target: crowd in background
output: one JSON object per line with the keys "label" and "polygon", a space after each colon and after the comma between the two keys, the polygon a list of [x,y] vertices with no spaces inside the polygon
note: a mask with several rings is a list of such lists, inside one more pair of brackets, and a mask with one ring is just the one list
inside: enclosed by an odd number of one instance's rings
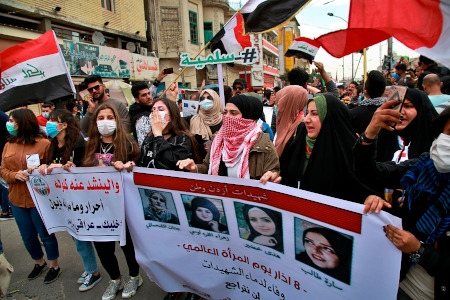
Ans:
{"label": "crowd in background", "polygon": [[[236,79],[231,87],[224,86],[225,96],[221,99],[217,90],[202,87],[192,98],[199,101],[197,114],[183,117],[175,85],[164,95],[156,96],[156,89],[166,75],[162,71],[150,86],[143,82],[133,83],[132,92],[135,102],[128,107],[125,103],[111,98],[100,76],[88,76],[82,84],[90,93],[86,101],[70,101],[61,109],[55,109],[53,103],[43,103],[39,117],[26,108],[14,110],[8,115],[0,114],[2,131],[1,142],[3,147],[0,175],[9,185],[9,196],[2,185],[2,218],[15,218],[25,246],[35,264],[27,279],[34,280],[48,268],[44,283],[53,283],[60,275],[58,243],[54,234],[49,235],[34,205],[25,183],[34,167],[44,176],[56,168],[70,169],[79,166],[113,166],[119,171],[132,171],[134,166],[259,180],[263,183],[271,182],[364,204],[364,212],[376,213],[384,209],[402,218],[404,223],[403,231],[388,224],[383,229],[388,239],[403,253],[401,281],[397,299],[448,299],[450,287],[450,243],[450,120],[449,69],[439,66],[429,58],[421,56],[415,70],[406,59],[401,58],[394,68],[385,72],[370,71],[364,83],[352,81],[348,86],[336,85],[320,62],[313,62],[322,79],[313,78],[304,70],[296,67],[287,74],[287,86],[249,91],[246,80]],[[92,289],[102,278],[98,270],[95,251],[110,278],[102,300],[113,299],[121,289],[123,299],[132,297],[142,283],[131,235],[127,230],[124,252],[129,270],[129,280],[124,280],[115,255],[115,242],[84,242],[73,239],[84,269],[77,281],[82,292]],[[164,195],[147,195],[155,206],[146,208],[146,218],[174,218],[160,203]],[[191,220],[193,226],[219,232],[228,230],[215,219],[205,221],[194,215]],[[203,213],[217,214],[213,204],[199,197],[190,204]],[[391,84],[406,88],[404,99],[387,99],[385,91]],[[324,247],[312,247],[311,235],[319,233],[328,242],[322,229],[314,229],[303,242],[320,256]],[[273,234],[264,242],[275,250],[282,246],[282,234]],[[248,207],[246,212],[270,217],[270,213]],[[264,106],[273,108],[270,121],[264,114]],[[253,230],[250,240],[267,239]],[[179,299],[180,293],[169,292],[165,299]],[[201,299],[196,294],[188,294],[187,299]],[[46,261],[38,237],[44,245]],[[24,154],[36,154],[31,159]],[[326,266],[319,266],[326,273]]]}

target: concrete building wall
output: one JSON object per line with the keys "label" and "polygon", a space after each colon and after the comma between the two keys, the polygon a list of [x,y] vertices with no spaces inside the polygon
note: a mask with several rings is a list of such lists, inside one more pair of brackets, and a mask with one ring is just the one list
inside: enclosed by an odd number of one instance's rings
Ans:
{"label": "concrete building wall", "polygon": [[[117,0],[113,1],[115,5],[114,12],[101,7],[101,0],[66,0],[62,1],[54,0],[0,0],[0,5],[6,5],[11,8],[26,12],[32,16],[48,17],[54,22],[69,24],[85,27],[100,31],[115,33],[124,33],[130,36],[134,36],[138,30],[141,41],[145,39],[145,22],[144,5],[143,1],[132,0],[133,5],[130,5],[130,1],[122,0]],[[62,7],[58,13],[53,10],[56,6]],[[105,22],[110,22],[105,28],[104,24]]]}

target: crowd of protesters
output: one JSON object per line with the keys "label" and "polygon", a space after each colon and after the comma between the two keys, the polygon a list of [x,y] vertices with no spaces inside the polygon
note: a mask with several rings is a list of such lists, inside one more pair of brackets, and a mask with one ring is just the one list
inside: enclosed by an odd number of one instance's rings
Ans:
{"label": "crowd of protesters", "polygon": [[[382,208],[402,218],[404,230],[388,224],[382,228],[393,245],[403,252],[401,280],[397,299],[448,299],[450,295],[450,242],[450,103],[448,69],[439,66],[429,58],[421,56],[415,66],[402,57],[392,70],[384,72],[370,71],[364,83],[352,81],[346,86],[338,85],[329,77],[322,63],[313,62],[323,80],[313,79],[303,69],[295,68],[288,73],[289,84],[282,88],[278,87],[251,92],[245,80],[237,79],[227,89],[222,103],[217,90],[203,89],[198,94],[199,108],[196,115],[183,118],[174,98],[169,95],[156,95],[156,89],[165,76],[162,71],[150,87],[144,82],[134,83],[132,91],[135,101],[128,109],[124,103],[109,96],[100,76],[88,76],[83,83],[89,94],[86,101],[67,103],[65,109],[54,109],[50,103],[42,104],[42,114],[36,118],[33,112],[25,108],[12,111],[6,120],[0,175],[9,185],[9,201],[12,211],[2,202],[2,218],[15,218],[25,247],[35,263],[27,279],[34,280],[49,267],[43,283],[49,284],[57,280],[64,266],[59,266],[58,242],[54,234],[48,234],[25,184],[29,173],[35,167],[44,176],[56,168],[68,170],[74,167],[113,166],[119,171],[132,171],[133,166],[179,171],[183,170],[213,175],[268,181],[363,204],[365,212],[378,213]],[[79,285],[81,292],[87,291],[99,283],[102,277],[99,273],[94,248],[110,279],[102,300],[113,299],[121,289],[123,298],[133,297],[142,282],[131,236],[127,230],[126,245],[122,247],[129,269],[129,280],[124,280],[115,255],[115,242],[84,242],[74,239],[76,248],[81,257]],[[387,100],[385,90],[392,85],[406,87],[404,100]],[[263,107],[273,107],[272,120],[266,120]],[[181,293],[171,293],[166,295],[167,300],[179,299]],[[187,299],[202,299],[197,295],[188,293]],[[387,200],[386,191],[395,191]],[[44,247],[46,260],[38,236]]]}

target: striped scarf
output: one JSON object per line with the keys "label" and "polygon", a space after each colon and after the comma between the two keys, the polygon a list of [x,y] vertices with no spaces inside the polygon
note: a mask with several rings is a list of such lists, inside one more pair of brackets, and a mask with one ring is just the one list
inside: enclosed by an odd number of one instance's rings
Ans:
{"label": "striped scarf", "polygon": [[433,162],[430,158],[429,154],[421,157],[418,161],[401,179],[401,183],[404,189],[407,193],[407,198],[408,208],[411,214],[418,216],[415,226],[412,231],[421,240],[428,244],[433,244],[447,229],[450,224],[450,173],[439,173],[436,169]]}
{"label": "striped scarf", "polygon": [[213,141],[210,152],[210,164],[208,174],[213,175],[218,175],[220,162],[222,160],[227,168],[232,168],[237,166],[237,178],[250,178],[249,173],[249,154],[253,146],[261,133],[261,126],[254,120],[223,116],[223,122],[221,127]]}

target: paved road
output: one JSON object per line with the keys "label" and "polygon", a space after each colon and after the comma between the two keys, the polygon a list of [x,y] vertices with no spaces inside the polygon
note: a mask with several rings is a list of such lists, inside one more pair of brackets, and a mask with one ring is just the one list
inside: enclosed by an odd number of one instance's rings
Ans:
{"label": "paved road", "polygon": [[[27,277],[34,265],[34,261],[30,257],[22,242],[15,220],[0,220],[1,237],[5,254],[10,263],[14,266],[15,270],[12,276],[9,291],[18,290],[7,298],[20,300],[29,299],[37,299],[41,300],[48,299],[100,299],[107,286],[109,281],[109,277],[106,272],[101,266],[100,261],[96,259],[100,267],[100,272],[103,278],[93,289],[85,292],[79,292],[76,281],[79,276],[84,270],[79,256],[76,251],[74,244],[71,237],[68,233],[64,232],[57,233],[60,254],[59,263],[62,269],[62,273],[57,281],[47,285],[43,283],[45,272],[38,278],[32,281],[28,281]],[[148,278],[142,270],[141,275],[144,279],[144,283],[138,290],[137,294],[130,299],[140,299],[161,300],[165,297],[165,292],[152,282]],[[123,253],[117,243],[116,252],[122,273],[128,275],[128,271]],[[122,299],[119,292],[115,299]]]}

